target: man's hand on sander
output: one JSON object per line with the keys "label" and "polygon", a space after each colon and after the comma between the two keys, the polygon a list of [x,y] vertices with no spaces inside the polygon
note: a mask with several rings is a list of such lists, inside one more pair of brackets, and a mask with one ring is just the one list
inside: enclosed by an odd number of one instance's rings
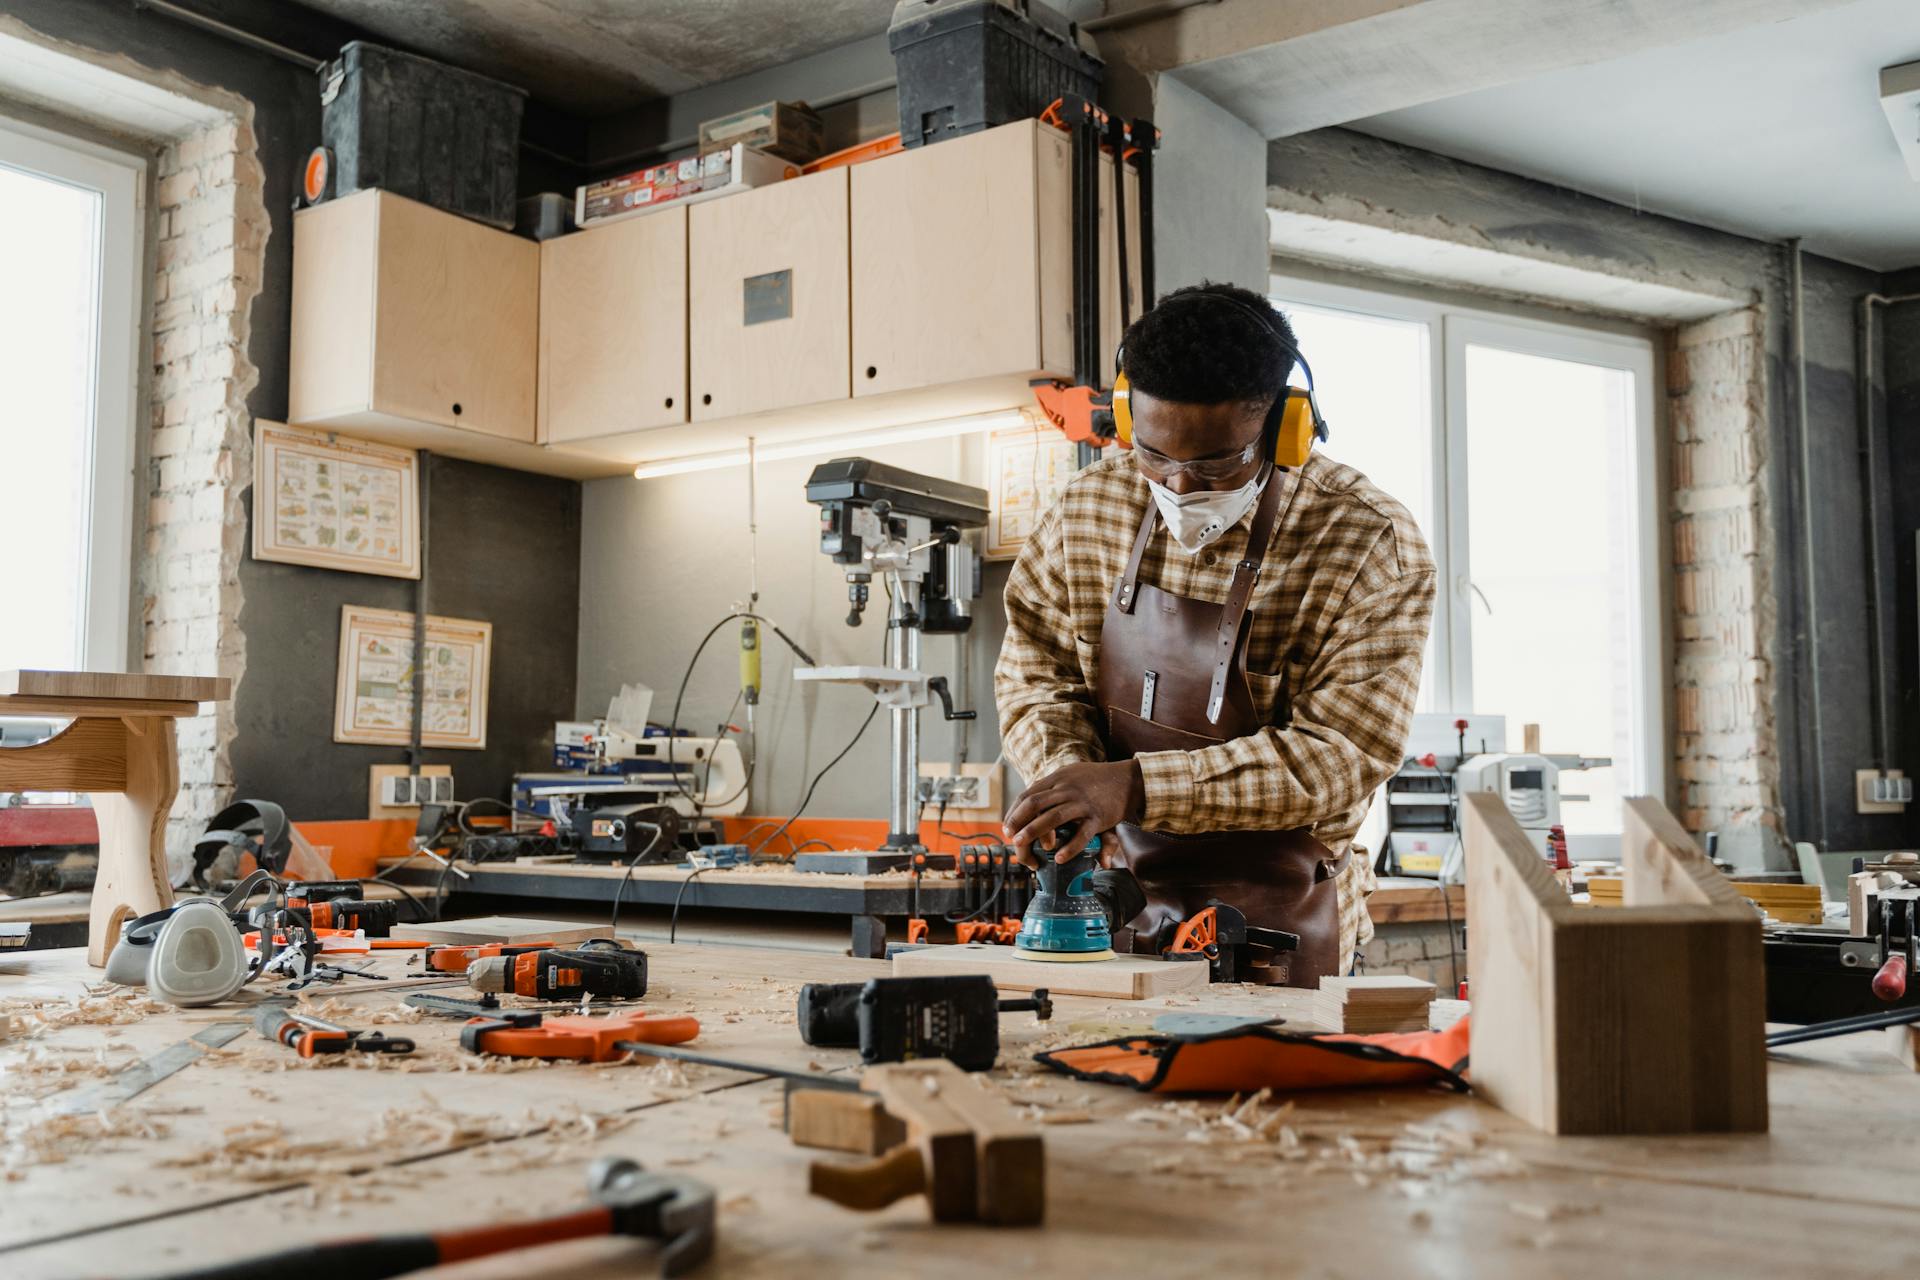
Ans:
{"label": "man's hand on sander", "polygon": [[1032,846],[1050,842],[1057,827],[1074,826],[1075,834],[1052,853],[1056,861],[1066,862],[1081,852],[1092,837],[1111,830],[1122,822],[1139,820],[1145,808],[1144,782],[1136,761],[1090,762],[1067,765],[1039,779],[1025,791],[1006,816],[1003,830],[1017,860],[1029,866],[1038,866],[1040,859]]}

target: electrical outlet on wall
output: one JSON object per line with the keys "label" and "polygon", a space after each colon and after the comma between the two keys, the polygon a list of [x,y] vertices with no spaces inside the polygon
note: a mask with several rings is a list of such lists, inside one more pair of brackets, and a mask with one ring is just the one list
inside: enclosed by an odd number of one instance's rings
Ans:
{"label": "electrical outlet on wall", "polygon": [[371,767],[369,782],[369,818],[380,819],[402,817],[411,819],[419,807],[426,804],[450,804],[454,802],[455,788],[450,765],[426,765],[415,775],[406,766],[377,765]]}
{"label": "electrical outlet on wall", "polygon": [[966,764],[957,775],[949,762],[924,762],[920,764],[920,797],[927,807],[927,817],[937,816],[942,798],[947,801],[946,821],[949,828],[957,821],[998,823],[1003,810],[1000,770],[991,762]]}
{"label": "electrical outlet on wall", "polygon": [[1913,782],[1900,770],[1885,770],[1864,769],[1856,771],[1856,790],[1857,812],[1861,814],[1902,814],[1913,799]]}

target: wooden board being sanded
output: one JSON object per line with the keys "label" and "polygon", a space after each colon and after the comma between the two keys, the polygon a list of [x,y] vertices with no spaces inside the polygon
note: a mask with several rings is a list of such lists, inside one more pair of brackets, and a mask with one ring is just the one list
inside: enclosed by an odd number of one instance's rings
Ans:
{"label": "wooden board being sanded", "polygon": [[1174,962],[1153,957],[1123,955],[1104,961],[1069,963],[1029,960],[1005,945],[969,944],[898,952],[893,959],[894,976],[933,976],[957,974],[985,974],[1001,989],[1029,990],[1043,987],[1056,994],[1139,1000],[1204,987],[1209,981],[1209,967],[1204,961]]}

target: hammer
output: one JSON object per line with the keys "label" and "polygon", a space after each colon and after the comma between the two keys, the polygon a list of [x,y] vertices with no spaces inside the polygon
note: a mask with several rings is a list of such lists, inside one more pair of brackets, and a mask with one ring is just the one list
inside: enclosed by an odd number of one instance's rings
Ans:
{"label": "hammer", "polygon": [[277,1253],[176,1274],[170,1280],[381,1280],[425,1269],[559,1241],[607,1235],[627,1235],[658,1239],[659,1275],[675,1278],[695,1270],[711,1256],[715,1239],[715,1198],[711,1186],[686,1176],[645,1172],[637,1161],[620,1157],[601,1157],[589,1166],[587,1181],[593,1207],[550,1218],[481,1226],[447,1233],[355,1238],[308,1245]]}

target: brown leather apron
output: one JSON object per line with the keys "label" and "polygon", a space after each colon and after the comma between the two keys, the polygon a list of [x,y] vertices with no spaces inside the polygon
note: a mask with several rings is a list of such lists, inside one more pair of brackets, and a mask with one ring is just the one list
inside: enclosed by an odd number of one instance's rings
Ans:
{"label": "brown leather apron", "polygon": [[[1126,565],[1104,615],[1095,694],[1105,713],[1107,759],[1124,760],[1142,752],[1198,749],[1258,732],[1266,722],[1255,707],[1246,677],[1251,595],[1278,518],[1282,488],[1292,495],[1284,471],[1272,471],[1257,505],[1244,558],[1236,566],[1224,606],[1174,595],[1138,581],[1142,559],[1160,517],[1150,499]],[[1146,892],[1149,907],[1130,924],[1134,952],[1162,952],[1179,924],[1216,898],[1242,911],[1249,926],[1283,930],[1300,936],[1299,951],[1275,956],[1264,980],[1309,988],[1339,971],[1340,930],[1337,877],[1349,855],[1336,856],[1307,829],[1231,831],[1178,835],[1121,824],[1112,863],[1130,868]],[[1285,715],[1285,692],[1275,713]]]}

